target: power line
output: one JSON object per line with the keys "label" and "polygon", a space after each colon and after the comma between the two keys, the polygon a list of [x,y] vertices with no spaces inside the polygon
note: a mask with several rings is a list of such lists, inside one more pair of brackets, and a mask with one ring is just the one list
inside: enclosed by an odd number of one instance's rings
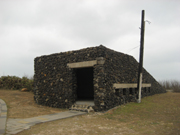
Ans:
{"label": "power line", "polygon": [[128,53],[135,49],[139,47],[139,45],[133,48],[126,53]]}

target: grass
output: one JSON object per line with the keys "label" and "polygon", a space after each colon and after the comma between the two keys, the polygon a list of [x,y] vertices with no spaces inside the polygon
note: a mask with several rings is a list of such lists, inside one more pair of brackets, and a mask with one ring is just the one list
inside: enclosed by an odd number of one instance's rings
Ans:
{"label": "grass", "polygon": [[84,134],[91,135],[95,135],[93,134],[102,135],[146,135],[144,134],[151,135],[179,135],[180,133],[180,93],[171,93],[169,92],[164,94],[160,94],[144,98],[140,104],[136,103],[129,103],[108,111],[109,112],[103,113],[94,113],[61,120],[45,123],[33,126],[31,129],[22,132],[17,135],[27,135],[31,134],[36,135],[46,135],[50,134],[57,135],[80,135],[78,134],[86,135]]}
{"label": "grass", "polygon": [[[174,93],[168,92],[163,94],[159,94],[143,98],[141,104],[135,103],[129,103],[125,105],[120,106],[115,109],[112,109],[105,113],[92,113],[85,115],[49,122],[36,125],[27,130],[21,132],[16,135],[47,135],[51,134],[56,135],[86,135],[95,135],[93,134],[102,135],[146,135],[180,135],[180,93]],[[32,117],[45,114],[58,112],[63,110],[55,108],[40,106],[34,103],[33,96],[32,92],[23,92],[11,90],[0,90],[0,96],[8,105],[8,117],[15,118],[21,118]],[[25,110],[21,110],[21,109],[25,107]],[[15,110],[15,114],[11,113]],[[24,113],[28,113],[25,116]]]}
{"label": "grass", "polygon": [[148,134],[153,133],[152,128],[155,132],[159,134],[163,134],[180,133],[180,94],[174,93],[167,93],[165,94],[155,95],[153,96],[144,98],[140,104],[135,103],[131,103],[124,106],[121,106],[117,109],[104,115],[103,117],[107,117],[121,122],[125,122],[129,123],[130,122],[134,123],[134,125],[130,124],[128,127],[133,129],[137,131],[141,130],[148,133]]}
{"label": "grass", "polygon": [[6,102],[8,109],[8,118],[27,118],[32,117],[49,114],[61,112],[66,110],[65,109],[51,108],[52,107],[43,106],[39,105],[34,102],[34,96],[32,92],[22,92],[18,90],[0,90],[0,98],[4,100]]}

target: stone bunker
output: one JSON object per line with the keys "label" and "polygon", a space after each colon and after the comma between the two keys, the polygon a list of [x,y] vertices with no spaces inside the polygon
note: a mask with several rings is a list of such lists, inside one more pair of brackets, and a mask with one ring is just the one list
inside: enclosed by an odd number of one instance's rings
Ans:
{"label": "stone bunker", "polygon": [[[138,68],[139,64],[132,56],[111,50],[101,45],[100,46],[88,48],[83,49],[74,51],[64,52],[34,58],[34,71],[35,69],[34,82],[35,87],[34,90],[34,98],[37,103],[43,105],[60,108],[69,108],[73,109],[73,107],[77,109],[74,104],[80,103],[83,104],[89,104],[96,111],[103,111],[128,102],[136,101],[138,93],[137,87],[138,73]],[[165,93],[165,88],[164,90],[153,77],[143,68],[142,93],[142,97],[151,95],[159,93]]]}

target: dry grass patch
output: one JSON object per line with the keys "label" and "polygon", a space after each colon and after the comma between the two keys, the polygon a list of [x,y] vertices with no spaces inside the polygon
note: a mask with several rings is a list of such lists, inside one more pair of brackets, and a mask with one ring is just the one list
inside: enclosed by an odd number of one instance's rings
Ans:
{"label": "dry grass patch", "polygon": [[139,103],[131,103],[118,107],[117,109],[111,110],[105,113],[94,113],[76,117],[65,119],[55,121],[41,124],[31,127],[31,129],[22,132],[17,135],[30,135],[28,134],[37,135],[47,135],[51,134],[56,135],[95,135],[93,134],[102,135],[132,135],[130,134],[137,135],[179,135],[180,133],[180,93],[164,93],[166,94],[161,94],[148,97],[142,99],[142,103],[138,104]]}
{"label": "dry grass patch", "polygon": [[8,118],[26,118],[33,117],[41,115],[51,114],[54,113],[58,113],[66,110],[67,109],[50,108],[52,107],[43,106],[36,104],[34,100],[34,96],[32,92],[22,92],[18,90],[0,90],[0,98],[4,100],[6,102],[8,109]]}
{"label": "dry grass patch", "polygon": [[106,118],[99,117],[99,115],[95,114],[86,114],[88,115],[79,116],[71,118],[60,120],[59,120],[52,122],[45,123],[34,126],[29,130],[24,131],[18,134],[19,135],[30,135],[28,134],[35,135],[50,135],[48,134],[57,135],[95,135],[93,134],[100,135],[122,135],[133,134],[136,132],[133,130],[128,128],[126,123],[119,123],[118,121],[110,120]]}

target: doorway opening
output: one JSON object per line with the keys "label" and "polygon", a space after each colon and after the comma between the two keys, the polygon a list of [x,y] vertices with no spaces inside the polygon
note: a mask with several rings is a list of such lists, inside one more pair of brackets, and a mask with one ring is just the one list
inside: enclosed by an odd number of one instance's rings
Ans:
{"label": "doorway opening", "polygon": [[77,100],[94,100],[94,92],[93,77],[93,67],[88,67],[90,68],[80,68],[76,69],[77,86]]}

